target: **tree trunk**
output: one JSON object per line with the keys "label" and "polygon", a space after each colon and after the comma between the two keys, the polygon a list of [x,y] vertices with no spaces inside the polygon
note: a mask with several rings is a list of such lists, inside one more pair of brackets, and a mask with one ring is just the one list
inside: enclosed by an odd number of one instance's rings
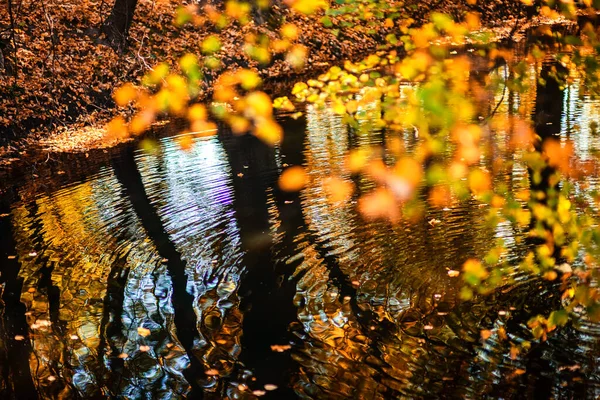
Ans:
{"label": "tree trunk", "polygon": [[115,0],[115,3],[109,17],[103,22],[102,30],[107,37],[110,44],[113,48],[121,49],[125,46],[129,29],[133,19],[134,13],[138,0]]}

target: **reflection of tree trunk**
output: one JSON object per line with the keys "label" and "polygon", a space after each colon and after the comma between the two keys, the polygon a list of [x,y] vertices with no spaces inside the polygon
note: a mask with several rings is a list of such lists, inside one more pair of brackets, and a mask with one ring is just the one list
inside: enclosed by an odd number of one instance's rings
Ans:
{"label": "reflection of tree trunk", "polygon": [[[111,269],[107,281],[107,288],[105,298],[103,304],[103,314],[100,329],[100,342],[98,348],[98,354],[105,354],[107,345],[109,346],[110,356],[108,363],[108,369],[111,375],[105,370],[105,374],[100,378],[99,387],[107,387],[112,390],[112,394],[118,393],[124,373],[124,359],[119,357],[122,351],[116,344],[122,345],[126,339],[123,334],[124,326],[122,320],[124,299],[125,301],[124,293],[128,277],[129,269],[123,269],[127,262],[128,252],[111,265]],[[128,224],[132,221],[127,220],[123,223]]]}
{"label": "reflection of tree trunk", "polygon": [[172,301],[174,309],[174,321],[177,332],[177,337],[188,355],[190,362],[190,367],[183,373],[192,387],[192,397],[198,389],[196,381],[201,370],[199,362],[193,354],[194,339],[197,335],[196,326],[196,317],[193,307],[194,297],[187,292],[187,277],[185,273],[185,264],[166,231],[160,217],[150,202],[145,190],[141,175],[137,168],[132,147],[127,149],[113,164],[115,174],[130,201],[133,208],[148,236],[152,241],[160,256],[167,260],[167,268],[171,277],[173,290]]}
{"label": "reflection of tree trunk", "polygon": [[[536,134],[541,138],[535,144],[535,151],[542,152],[545,144],[550,140],[557,140],[560,133],[564,96],[564,92],[554,76],[561,68],[558,63],[543,64],[536,89],[536,99],[533,120]],[[546,398],[552,397],[552,375],[555,369],[546,359],[543,354],[544,346],[537,346],[527,355],[526,364],[528,371],[538,371],[537,373],[528,375],[526,379],[527,397]],[[530,184],[532,196],[540,192],[545,194],[544,198],[537,201],[548,206],[548,194],[558,189],[556,183],[552,182],[551,178],[555,171],[554,167],[546,166],[541,172],[541,178],[539,182],[534,181],[531,168],[529,168]],[[530,299],[528,316],[537,313],[541,313],[560,308],[560,296],[548,294],[544,297],[541,308],[533,306],[538,304]],[[545,243],[545,238],[533,238],[530,244],[539,245]],[[560,249],[555,245],[553,257],[558,261],[560,255]],[[533,217],[530,224],[533,229],[537,222]],[[541,284],[547,288],[553,284],[546,281]],[[551,231],[551,227],[545,225],[545,229]],[[536,290],[541,290],[540,286],[536,284]],[[547,293],[553,293],[552,289]]]}
{"label": "reflection of tree trunk", "polygon": [[[223,142],[234,177],[234,207],[244,252],[244,263],[246,270],[241,283],[239,292],[242,297],[241,307],[244,312],[241,360],[248,369],[252,370],[257,380],[255,384],[260,390],[265,383],[275,384],[279,387],[276,398],[290,398],[294,396],[289,384],[290,372],[294,365],[288,353],[278,353],[271,350],[271,345],[288,343],[290,339],[288,330],[289,326],[296,318],[296,312],[293,301],[296,286],[289,279],[291,266],[273,259],[271,255],[273,242],[270,232],[267,191],[271,189],[277,195],[277,167],[275,161],[275,151],[252,136],[226,137]],[[282,201],[277,201],[283,224],[287,224],[286,217],[294,218]],[[294,203],[298,203],[297,193],[288,198],[295,198]],[[243,177],[235,177],[239,172],[243,173]],[[286,230],[286,240],[290,235]]]}
{"label": "reflection of tree trunk", "polygon": [[122,49],[126,43],[128,32],[133,20],[134,13],[138,0],[115,0],[115,3],[109,17],[103,22],[102,30],[106,35],[111,45],[116,48]]}
{"label": "reflection of tree trunk", "polygon": [[[5,383],[0,390],[0,397],[4,399],[22,399],[26,400],[38,398],[32,378],[29,363],[29,356],[32,350],[29,339],[27,322],[25,316],[25,306],[20,301],[22,286],[22,280],[18,278],[19,264],[17,260],[7,260],[8,256],[17,254],[9,218],[0,218],[0,256],[2,260],[2,271],[1,278],[4,285],[2,292],[2,315],[0,331],[5,353],[4,365],[8,368],[2,371],[3,379]],[[24,336],[25,340],[15,340],[16,335]]]}
{"label": "reflection of tree trunk", "polygon": [[[551,140],[558,140],[560,132],[564,98],[564,91],[554,76],[565,69],[557,63],[544,64],[541,71],[536,89],[536,99],[533,120],[536,134],[541,139],[535,142],[535,151],[541,153],[546,143]],[[552,175],[556,172],[555,168],[548,165],[541,170],[541,179],[537,183],[533,178],[531,169],[529,170],[532,194],[539,192],[546,194],[540,202],[545,205],[548,205],[548,195],[558,189],[556,183],[551,181]],[[560,253],[558,248],[554,245],[554,252],[553,256],[558,260]],[[533,218],[531,228],[535,226],[536,222]],[[547,230],[551,231],[552,227],[546,226]],[[539,244],[543,243],[545,239],[540,239]]]}

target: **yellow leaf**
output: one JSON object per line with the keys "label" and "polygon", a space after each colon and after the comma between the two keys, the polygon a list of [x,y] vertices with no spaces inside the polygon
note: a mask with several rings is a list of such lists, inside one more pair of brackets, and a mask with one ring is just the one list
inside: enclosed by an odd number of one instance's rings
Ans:
{"label": "yellow leaf", "polygon": [[297,26],[291,23],[287,23],[283,25],[282,25],[280,29],[281,36],[290,40],[297,40],[299,31]]}
{"label": "yellow leaf", "polygon": [[489,273],[485,267],[478,260],[472,259],[468,259],[463,265],[463,270],[466,274],[470,274],[478,278],[478,279],[482,280],[488,277]]}
{"label": "yellow leaf", "polygon": [[326,0],[286,0],[286,4],[290,5],[293,9],[307,15],[315,13],[318,9],[324,9],[328,8],[328,4]]}
{"label": "yellow leaf", "polygon": [[264,92],[257,91],[251,93],[247,95],[245,99],[246,105],[245,115],[250,118],[254,118],[261,117],[267,118],[272,116],[272,103],[270,97]]}
{"label": "yellow leaf", "polygon": [[364,150],[352,150],[348,155],[346,161],[346,168],[352,173],[356,173],[363,169],[366,165],[370,155],[368,151],[363,149]]}
{"label": "yellow leaf", "polygon": [[188,119],[191,123],[192,122],[200,120],[206,120],[207,114],[206,108],[204,105],[200,104],[194,104],[188,108]]}
{"label": "yellow leaf", "polygon": [[283,135],[283,131],[281,127],[274,121],[270,119],[262,119],[257,122],[254,131],[254,135],[268,144],[273,145],[278,144],[281,140]]}
{"label": "yellow leaf", "polygon": [[334,113],[339,114],[337,115],[342,115],[346,113],[346,108],[342,102],[340,101],[336,101],[333,105],[333,109]]}
{"label": "yellow leaf", "polygon": [[248,69],[242,69],[237,72],[237,76],[240,82],[240,85],[246,90],[251,90],[257,87],[261,83],[261,79],[256,72]]}
{"label": "yellow leaf", "polygon": [[476,195],[479,195],[491,189],[491,180],[488,172],[481,169],[474,169],[469,175],[468,181],[470,190]]}
{"label": "yellow leaf", "polygon": [[287,111],[291,112],[295,110],[295,107],[293,103],[289,100],[287,96],[282,96],[284,97],[280,97],[273,100],[273,107],[280,110]]}

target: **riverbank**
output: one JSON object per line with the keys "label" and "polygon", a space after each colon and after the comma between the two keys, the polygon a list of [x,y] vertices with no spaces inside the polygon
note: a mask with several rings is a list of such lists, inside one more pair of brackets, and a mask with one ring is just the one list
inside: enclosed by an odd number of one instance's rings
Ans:
{"label": "riverbank", "polygon": [[[125,51],[118,52],[108,46],[99,28],[111,9],[107,4],[93,1],[79,2],[68,0],[61,3],[50,2],[43,7],[34,7],[33,2],[23,1],[15,18],[20,23],[15,36],[17,64],[14,63],[14,46],[11,40],[3,40],[10,45],[4,49],[4,69],[0,79],[0,154],[0,162],[7,163],[19,158],[30,145],[42,145],[53,151],[74,151],[115,145],[102,140],[102,126],[118,112],[111,97],[112,91],[124,82],[139,82],[142,76],[158,62],[162,60],[174,65],[185,52],[199,53],[202,40],[215,31],[211,26],[177,28],[172,22],[181,3],[171,0],[157,2],[139,1],[131,31],[129,44]],[[311,74],[315,74],[345,59],[355,60],[372,51],[404,21],[411,19],[413,25],[422,24],[433,10],[448,13],[459,19],[468,12],[479,12],[484,27],[492,29],[499,38],[513,34],[526,20],[527,9],[518,2],[505,1],[482,5],[470,5],[468,1],[439,2],[435,1],[409,1],[402,7],[406,12],[389,26],[358,19],[355,25],[342,27],[341,20],[331,17],[331,27],[324,26],[319,15],[309,17],[290,12],[287,8],[274,7],[274,18],[294,23],[301,32],[299,42],[309,50],[306,66],[296,70],[276,56],[267,66],[260,66],[246,56],[241,45],[249,32],[270,33],[269,21],[261,25],[231,26],[218,33],[223,45],[218,55],[225,68],[252,67],[258,71],[268,88],[276,88]],[[4,9],[0,13],[4,26],[8,20]]]}

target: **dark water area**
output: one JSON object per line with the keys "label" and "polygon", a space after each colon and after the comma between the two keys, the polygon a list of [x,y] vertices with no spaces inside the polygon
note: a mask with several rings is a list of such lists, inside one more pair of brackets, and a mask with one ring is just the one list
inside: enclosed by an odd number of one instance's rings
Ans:
{"label": "dark water area", "polygon": [[[482,257],[499,237],[507,243],[509,261],[516,265],[525,253],[524,231],[506,222],[493,229],[484,222],[489,207],[472,199],[428,211],[421,220],[407,222],[365,221],[356,211],[356,200],[340,206],[328,202],[323,180],[337,174],[366,192],[373,186],[368,180],[345,173],[342,167],[348,150],[380,145],[390,138],[384,131],[361,134],[349,130],[334,112],[307,107],[304,118],[284,120],[284,143],[272,149],[251,136],[236,137],[224,129],[211,138],[195,138],[191,150],[181,149],[175,134],[158,139],[153,146],[128,145],[100,158],[61,166],[70,173],[49,173],[43,182],[32,186],[26,178],[6,179],[0,214],[0,281],[2,285],[2,323],[0,327],[0,399],[109,398],[142,399],[203,398],[343,399],[436,398],[532,398],[593,399],[600,397],[600,326],[587,322],[554,332],[545,343],[533,342],[531,351],[515,358],[510,355],[511,344],[531,340],[526,320],[559,304],[560,291],[551,284],[516,275],[516,284],[467,303],[458,298],[463,282],[448,271],[460,270],[466,258]],[[558,97],[537,88],[534,82],[526,96],[499,87],[485,106],[501,115],[542,115],[540,107],[554,110],[549,135],[573,139],[577,153],[584,161],[600,143],[588,125],[598,114],[600,103],[591,99],[577,82]],[[284,167],[302,164],[309,174],[306,187],[298,193],[281,192],[276,183]],[[499,177],[515,191],[529,187],[526,164],[516,157],[510,170]],[[511,126],[495,132],[482,163],[492,163],[495,157],[509,157],[504,150]],[[508,337],[481,338],[480,330],[504,327]],[[408,150],[417,140],[412,132],[397,135]],[[484,72],[500,79],[506,74],[502,68]],[[590,176],[589,187],[598,187],[597,177]],[[544,66],[532,64],[534,78]]]}

